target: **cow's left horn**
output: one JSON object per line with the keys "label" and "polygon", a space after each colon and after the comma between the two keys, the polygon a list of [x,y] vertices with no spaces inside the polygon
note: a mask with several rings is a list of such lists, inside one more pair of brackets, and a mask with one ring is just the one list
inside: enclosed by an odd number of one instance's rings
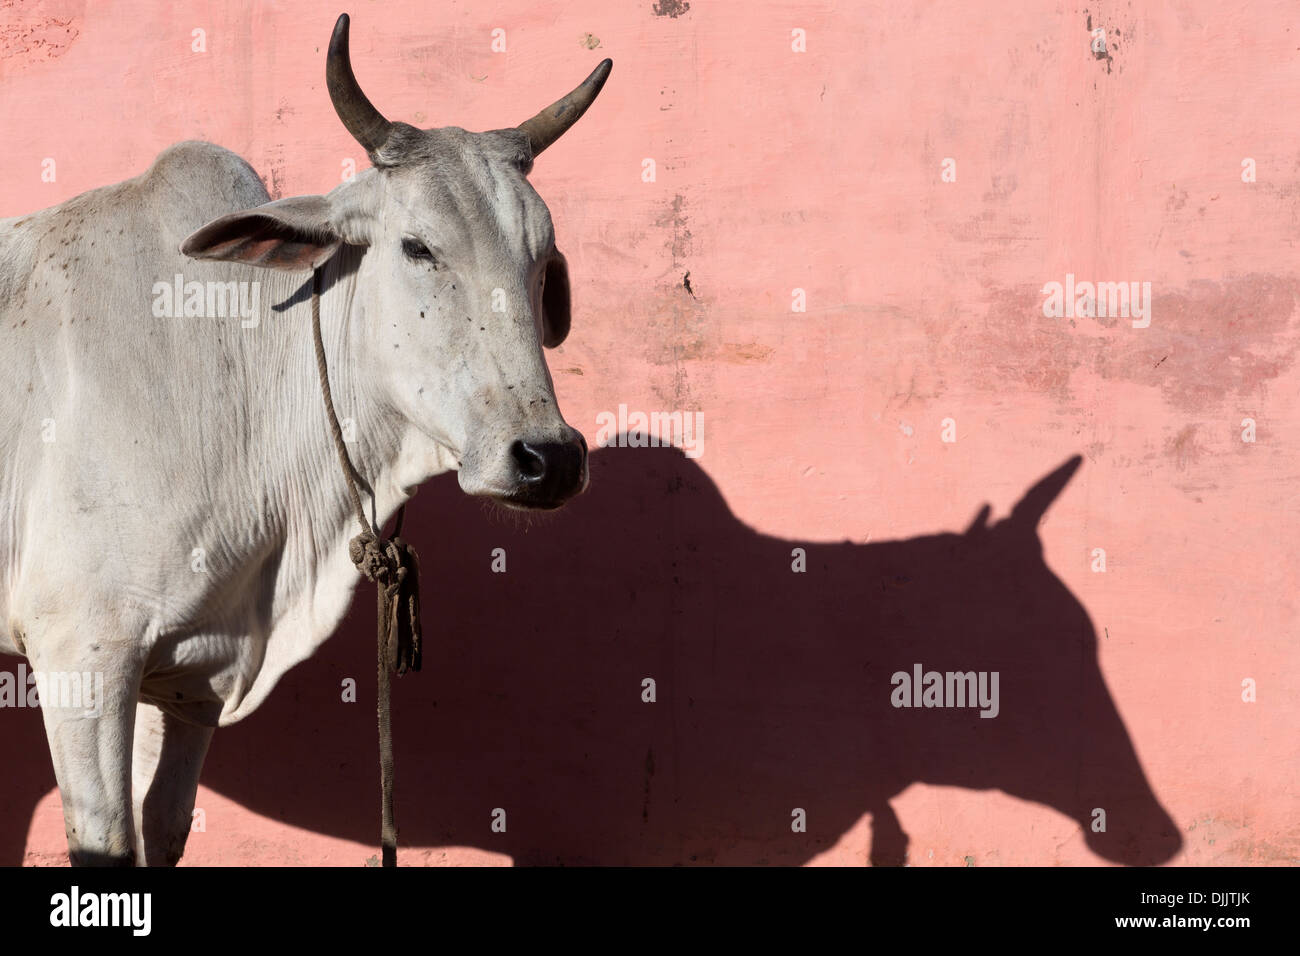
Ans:
{"label": "cow's left horn", "polygon": [[375,154],[386,144],[393,126],[371,103],[361,89],[355,77],[350,63],[349,42],[349,18],[346,13],[339,16],[328,47],[326,70],[327,88],[337,114],[348,131],[366,150],[373,160]]}
{"label": "cow's left horn", "polygon": [[612,60],[607,58],[601,62],[582,84],[565,96],[520,125],[518,129],[527,135],[535,157],[553,143],[583,115],[602,88],[612,68]]}

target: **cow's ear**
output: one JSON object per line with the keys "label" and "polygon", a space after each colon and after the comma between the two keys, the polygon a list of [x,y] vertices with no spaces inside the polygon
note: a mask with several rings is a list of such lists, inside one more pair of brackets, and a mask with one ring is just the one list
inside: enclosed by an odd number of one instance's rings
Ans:
{"label": "cow's ear", "polygon": [[545,271],[542,301],[543,321],[543,345],[548,348],[553,348],[561,344],[568,335],[571,319],[570,286],[566,259],[557,251],[548,263]]}
{"label": "cow's ear", "polygon": [[187,238],[180,248],[182,253],[193,258],[236,262],[288,271],[309,271],[327,261],[343,241],[331,223],[331,205],[324,196],[301,196],[276,201],[251,209],[225,215],[207,224]]}

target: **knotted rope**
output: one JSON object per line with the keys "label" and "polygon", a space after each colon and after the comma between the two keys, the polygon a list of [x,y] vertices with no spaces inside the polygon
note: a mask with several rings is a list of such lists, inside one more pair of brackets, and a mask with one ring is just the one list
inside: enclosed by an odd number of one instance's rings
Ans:
{"label": "knotted rope", "polygon": [[312,324],[316,360],[330,430],[361,532],[349,541],[349,556],[361,574],[377,586],[377,643],[379,752],[381,775],[381,842],[383,867],[396,866],[396,830],[393,805],[393,760],[391,730],[391,672],[420,671],[422,646],[419,600],[418,559],[415,549],[399,537],[406,506],[399,507],[392,537],[385,540],[366,518],[357,486],[357,474],[349,458],[333,403],[322,338],[320,315],[321,271],[316,269],[312,281]]}

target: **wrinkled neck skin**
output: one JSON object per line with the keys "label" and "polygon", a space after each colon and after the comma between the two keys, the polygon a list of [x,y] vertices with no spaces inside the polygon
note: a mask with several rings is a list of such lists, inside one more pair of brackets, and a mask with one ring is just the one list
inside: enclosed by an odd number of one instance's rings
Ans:
{"label": "wrinkled neck skin", "polygon": [[[381,528],[424,481],[458,466],[454,452],[407,420],[390,401],[382,378],[361,374],[362,369],[382,367],[367,344],[374,326],[385,319],[370,308],[365,290],[377,280],[367,267],[365,245],[344,245],[319,269],[321,333],[334,408],[344,432],[345,446],[356,476],[367,520]],[[342,512],[335,501],[326,513],[312,516],[332,532],[340,525],[359,530],[328,422],[312,336],[312,274],[273,274],[267,299],[269,321],[284,328],[292,342],[297,374],[284,376],[296,386],[281,397],[289,404],[275,411],[280,425],[270,447],[294,447],[304,439],[308,446],[290,460],[304,463],[298,481],[313,481],[340,491]],[[376,170],[370,168],[334,190],[330,197],[345,196],[343,221],[338,226],[346,236],[350,231],[349,216],[381,205],[376,192],[384,187]],[[319,416],[301,414],[308,407],[318,411],[322,428],[304,427]]]}
{"label": "wrinkled neck skin", "polygon": [[[252,491],[251,528],[241,537],[270,560],[263,581],[269,593],[270,619],[253,626],[269,630],[266,655],[253,686],[242,700],[228,700],[221,724],[241,719],[258,706],[285,671],[311,655],[339,626],[360,578],[348,555],[348,541],[360,531],[330,428],[320,384],[312,332],[312,274],[260,271],[263,329],[244,331],[251,375],[248,416],[254,482],[263,486]],[[454,453],[396,413],[381,380],[361,373],[374,365],[367,360],[366,331],[382,317],[367,314],[364,290],[366,248],[345,244],[321,269],[320,313],[323,344],[335,410],[341,425],[367,520],[381,529],[422,482],[458,466]]]}
{"label": "wrinkled neck skin", "polygon": [[[320,317],[322,338],[333,406],[343,432],[346,447],[368,521],[381,528],[424,481],[456,467],[455,454],[402,417],[385,393],[383,380],[359,372],[369,366],[365,330],[383,316],[368,315],[363,293],[358,293],[359,280],[365,275],[364,247],[345,246],[320,269]],[[323,483],[337,485],[343,494],[348,527],[358,527],[329,425],[311,330],[311,305],[308,297],[305,329],[307,365],[303,393],[294,397],[300,409],[312,404],[319,407],[323,428],[315,437],[325,458],[325,474],[317,476]],[[285,423],[298,428],[299,415],[288,415]],[[303,462],[312,462],[315,456],[300,456]],[[330,512],[330,524],[338,520],[338,515]],[[312,278],[306,277],[305,286],[309,291]]]}

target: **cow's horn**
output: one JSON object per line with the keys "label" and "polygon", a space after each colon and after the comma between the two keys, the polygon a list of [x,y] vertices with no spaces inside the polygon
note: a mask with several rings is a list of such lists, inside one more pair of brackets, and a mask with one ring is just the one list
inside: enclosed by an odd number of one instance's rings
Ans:
{"label": "cow's horn", "polygon": [[1061,493],[1081,464],[1083,459],[1080,455],[1075,455],[1054,471],[1042,479],[1026,492],[1021,501],[1016,504],[1007,520],[1010,525],[1031,533],[1036,533],[1038,524],[1054,501]]}
{"label": "cow's horn", "polygon": [[349,51],[349,18],[346,13],[339,16],[328,48],[326,70],[327,88],[337,114],[348,131],[366,150],[371,157],[385,145],[393,125],[372,105],[359,86],[352,70]]}
{"label": "cow's horn", "polygon": [[612,60],[607,58],[601,62],[582,84],[565,96],[520,125],[518,129],[527,135],[534,155],[538,155],[570,128],[586,111],[602,88],[612,68]]}

